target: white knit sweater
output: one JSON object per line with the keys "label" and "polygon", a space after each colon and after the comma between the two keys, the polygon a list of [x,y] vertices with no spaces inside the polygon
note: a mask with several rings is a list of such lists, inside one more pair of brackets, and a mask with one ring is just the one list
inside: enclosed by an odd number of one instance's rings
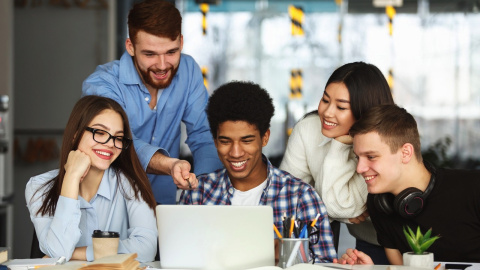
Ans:
{"label": "white knit sweater", "polygon": [[[368,192],[364,178],[356,172],[357,162],[351,145],[347,145],[326,137],[321,132],[321,122],[317,114],[307,116],[296,124],[289,139],[286,151],[279,169],[287,171],[296,177],[313,185],[319,194],[327,209],[328,214],[331,219],[347,223],[349,218],[357,217],[365,211],[365,205]],[[372,223],[368,221],[360,226],[348,225],[350,233],[355,237],[371,243],[377,244],[375,232]]]}

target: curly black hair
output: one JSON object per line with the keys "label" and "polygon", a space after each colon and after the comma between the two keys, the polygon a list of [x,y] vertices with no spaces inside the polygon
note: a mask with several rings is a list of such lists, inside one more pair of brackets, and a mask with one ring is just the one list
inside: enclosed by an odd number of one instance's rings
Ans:
{"label": "curly black hair", "polygon": [[209,99],[206,111],[212,135],[216,138],[219,125],[227,121],[244,121],[256,126],[260,133],[261,138],[270,127],[270,121],[274,113],[274,108],[272,99],[266,90],[260,87],[259,85],[252,82],[240,81],[232,81],[221,86],[215,90]]}

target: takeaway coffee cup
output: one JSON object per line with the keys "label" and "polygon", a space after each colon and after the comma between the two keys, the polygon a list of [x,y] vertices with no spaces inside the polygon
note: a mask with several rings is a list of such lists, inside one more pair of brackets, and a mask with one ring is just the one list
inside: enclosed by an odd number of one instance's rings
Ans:
{"label": "takeaway coffee cup", "polygon": [[100,258],[117,254],[118,250],[119,240],[119,233],[117,232],[94,230],[92,237],[93,246],[94,254],[94,259],[96,260]]}

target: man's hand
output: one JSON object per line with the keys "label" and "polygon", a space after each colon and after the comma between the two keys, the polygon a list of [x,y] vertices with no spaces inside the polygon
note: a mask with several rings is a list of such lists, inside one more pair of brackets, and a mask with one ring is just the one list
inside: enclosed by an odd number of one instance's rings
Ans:
{"label": "man's hand", "polygon": [[372,265],[373,263],[372,259],[369,256],[362,252],[355,249],[347,249],[345,254],[342,255],[338,260],[336,259],[333,260],[334,263],[345,264],[351,264],[349,265],[357,264],[368,265]]}
{"label": "man's hand", "polygon": [[177,160],[172,164],[171,171],[171,175],[176,186],[181,189],[187,190],[191,189],[195,189],[198,185],[198,180],[195,175],[194,173],[190,173],[191,166],[190,163],[184,160]]}
{"label": "man's hand", "polygon": [[337,137],[334,139],[344,144],[352,145],[353,143],[353,138],[349,135],[344,135]]}
{"label": "man's hand", "polygon": [[368,211],[364,211],[362,214],[355,218],[350,218],[349,221],[354,224],[360,224],[360,223],[365,221],[369,216],[369,215]]}
{"label": "man's hand", "polygon": [[195,189],[198,185],[198,181],[194,173],[190,173],[191,167],[190,163],[187,161],[169,157],[164,155],[160,152],[156,152],[151,159],[147,167],[147,173],[163,175],[168,175],[172,176],[174,183],[178,188],[183,189]]}

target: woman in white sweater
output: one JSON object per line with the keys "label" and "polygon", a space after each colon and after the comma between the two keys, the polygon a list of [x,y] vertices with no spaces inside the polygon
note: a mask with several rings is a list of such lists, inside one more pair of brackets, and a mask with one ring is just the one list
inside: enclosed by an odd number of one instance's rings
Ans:
{"label": "woman in white sweater", "polygon": [[296,124],[289,139],[286,151],[283,159],[280,168],[313,185],[325,204],[330,219],[346,223],[350,233],[356,238],[356,248],[371,256],[376,264],[388,264],[383,248],[378,245],[374,228],[368,217],[365,204],[368,192],[365,181],[362,176],[356,173],[357,162],[352,147],[352,140],[348,133],[351,126],[370,107],[381,104],[394,104],[390,89],[384,76],[378,68],[373,65],[361,62],[355,62],[346,64],[336,69],[327,81],[323,96],[319,103],[318,110],[308,114]]}

